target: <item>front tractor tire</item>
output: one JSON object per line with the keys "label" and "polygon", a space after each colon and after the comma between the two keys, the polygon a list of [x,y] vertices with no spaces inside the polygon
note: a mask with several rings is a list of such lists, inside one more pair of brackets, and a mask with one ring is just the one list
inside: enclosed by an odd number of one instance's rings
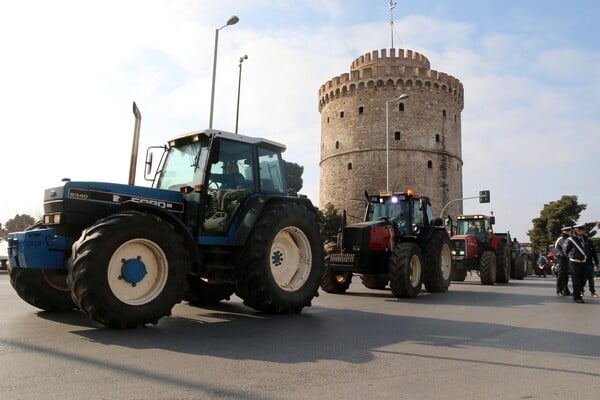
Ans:
{"label": "front tractor tire", "polygon": [[326,255],[324,261],[324,267],[323,274],[320,285],[321,289],[328,293],[338,294],[342,294],[346,292],[351,284],[352,276],[352,272],[335,271],[330,268],[330,255],[335,252],[339,251],[336,244],[330,242],[325,244],[325,248],[324,248]]}
{"label": "front tractor tire", "polygon": [[[11,285],[17,293],[23,300],[37,308],[50,312],[61,312],[68,311],[78,308],[71,297],[71,292],[67,280],[67,270],[43,269],[35,269],[15,267],[7,267]],[[40,220],[24,230],[30,231],[45,227]]]}
{"label": "front tractor tire", "polygon": [[423,255],[418,245],[414,243],[398,243],[394,249],[389,262],[389,271],[390,285],[392,292],[395,297],[408,298],[413,298],[418,296],[422,286]]}
{"label": "front tractor tire", "polygon": [[94,320],[111,328],[136,328],[150,323],[157,324],[159,319],[170,314],[173,306],[181,301],[186,289],[186,274],[190,268],[189,255],[184,245],[181,235],[176,232],[171,224],[153,214],[134,211],[127,211],[112,215],[99,221],[83,231],[81,237],[73,244],[72,265],[69,275],[73,299],[80,308]]}
{"label": "front tractor tire", "polygon": [[23,300],[37,308],[50,312],[61,312],[73,310],[77,307],[71,297],[71,292],[67,283],[67,279],[66,270],[40,269],[34,269],[15,267],[9,267],[8,270],[10,278],[10,283],[17,293]]}
{"label": "front tractor tire", "polygon": [[301,205],[292,203],[268,205],[258,219],[240,255],[236,293],[243,301],[245,305],[262,312],[277,314],[284,313],[299,313],[303,307],[310,306],[313,297],[318,296],[318,290],[323,273],[323,255],[317,215]]}
{"label": "front tractor tire", "polygon": [[425,257],[427,268],[424,280],[426,290],[430,292],[446,292],[450,286],[452,273],[452,265],[451,242],[446,232],[441,230],[436,230],[427,245]]}

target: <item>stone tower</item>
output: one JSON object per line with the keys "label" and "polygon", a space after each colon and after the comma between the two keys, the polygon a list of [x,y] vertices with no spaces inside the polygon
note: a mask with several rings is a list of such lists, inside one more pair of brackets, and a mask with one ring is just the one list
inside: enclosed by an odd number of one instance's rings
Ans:
{"label": "stone tower", "polygon": [[[386,49],[362,55],[351,63],[350,71],[328,81],[319,88],[319,109],[321,119],[320,209],[330,202],[338,208],[347,210],[349,223],[362,219],[364,207],[364,192],[375,193],[386,190],[387,153],[389,148],[390,191],[405,191],[410,188],[419,194],[430,197],[435,218],[446,203],[462,197],[461,115],[464,105],[463,85],[459,80],[447,74],[430,69],[429,59],[412,50],[391,49],[388,56]],[[462,212],[462,202],[453,202],[443,213],[455,216]],[[386,101],[389,108],[389,137],[386,141]],[[406,93],[408,98],[398,101],[391,101]]]}

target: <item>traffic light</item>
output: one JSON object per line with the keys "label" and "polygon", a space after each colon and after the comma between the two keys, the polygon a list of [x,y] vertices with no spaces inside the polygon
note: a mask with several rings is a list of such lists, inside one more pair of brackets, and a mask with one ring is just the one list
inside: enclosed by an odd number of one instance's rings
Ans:
{"label": "traffic light", "polygon": [[488,190],[484,190],[479,192],[479,202],[482,203],[489,203],[490,201],[490,191]]}

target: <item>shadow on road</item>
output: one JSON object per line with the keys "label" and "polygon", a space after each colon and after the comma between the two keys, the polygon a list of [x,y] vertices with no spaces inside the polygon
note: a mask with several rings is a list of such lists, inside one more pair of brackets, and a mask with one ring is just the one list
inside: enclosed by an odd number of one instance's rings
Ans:
{"label": "shadow on road", "polygon": [[[162,319],[157,326],[131,330],[113,330],[101,328],[79,312],[61,314],[39,313],[40,317],[85,328],[75,328],[70,332],[101,344],[138,349],[162,349],[174,352],[231,359],[268,361],[279,363],[300,363],[331,359],[360,364],[371,361],[377,349],[408,342],[452,348],[479,347],[483,349],[494,348],[514,351],[562,353],[565,340],[577,344],[564,353],[584,358],[600,356],[599,336],[568,332],[568,327],[563,331],[518,327],[507,324],[458,321],[442,319],[392,315],[355,310],[331,309],[314,306],[297,315],[266,315],[255,312],[238,303],[226,303],[211,309],[190,307],[186,304],[178,305],[174,316]],[[494,301],[495,307],[520,305],[540,301],[538,296],[497,294]],[[445,305],[468,305],[471,295],[480,307],[486,293],[449,293],[443,294]],[[402,301],[407,302],[430,302],[436,295]]]}

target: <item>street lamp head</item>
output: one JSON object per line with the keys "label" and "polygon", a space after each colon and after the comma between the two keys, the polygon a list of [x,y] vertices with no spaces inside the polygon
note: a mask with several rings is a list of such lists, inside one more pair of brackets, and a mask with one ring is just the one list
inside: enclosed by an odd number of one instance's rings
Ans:
{"label": "street lamp head", "polygon": [[241,56],[239,62],[242,63],[243,61],[248,59],[248,56],[246,55],[245,54],[242,58]]}
{"label": "street lamp head", "polygon": [[229,18],[226,24],[227,25],[232,25],[236,24],[239,20],[240,19],[236,16],[233,16]]}

